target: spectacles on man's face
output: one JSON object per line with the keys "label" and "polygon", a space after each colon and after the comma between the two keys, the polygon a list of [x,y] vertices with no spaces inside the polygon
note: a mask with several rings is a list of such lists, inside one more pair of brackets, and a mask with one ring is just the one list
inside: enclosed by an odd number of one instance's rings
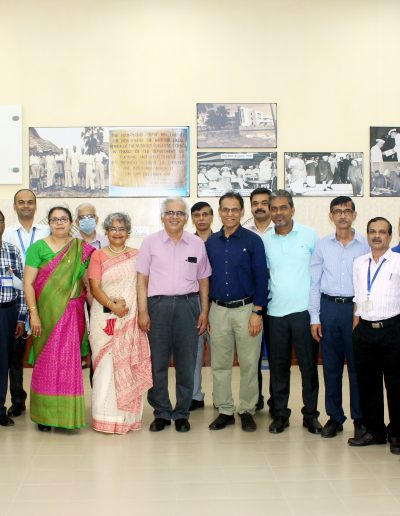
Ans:
{"label": "spectacles on man's face", "polygon": [[69,222],[69,218],[64,216],[65,217],[52,217],[49,221],[50,223],[55,224],[61,223],[62,224]]}
{"label": "spectacles on man's face", "polygon": [[5,220],[0,219],[0,224],[2,224],[0,225],[5,224]]}
{"label": "spectacles on man's face", "polygon": [[230,213],[234,215],[238,215],[241,211],[241,208],[235,207],[233,208],[223,207],[219,210],[224,214],[228,214]]}
{"label": "spectacles on man's face", "polygon": [[117,227],[111,226],[109,229],[110,232],[114,234],[119,233],[124,233],[128,230],[124,227]]}
{"label": "spectacles on man's face", "polygon": [[78,216],[78,220],[91,219],[95,219],[96,215],[92,214],[89,214],[85,215],[80,215]]}
{"label": "spectacles on man's face", "polygon": [[192,218],[195,220],[197,220],[201,218],[206,218],[211,216],[211,213],[209,212],[205,212],[206,211],[202,212],[196,212],[192,214]]}
{"label": "spectacles on man's face", "polygon": [[171,210],[164,212],[164,216],[171,218],[174,217],[182,218],[186,217],[186,213],[182,211],[176,211]]}
{"label": "spectacles on man's face", "polygon": [[343,215],[347,216],[351,216],[354,212],[354,210],[349,208],[345,208],[347,209],[334,209],[332,210],[332,214],[335,216],[341,216]]}

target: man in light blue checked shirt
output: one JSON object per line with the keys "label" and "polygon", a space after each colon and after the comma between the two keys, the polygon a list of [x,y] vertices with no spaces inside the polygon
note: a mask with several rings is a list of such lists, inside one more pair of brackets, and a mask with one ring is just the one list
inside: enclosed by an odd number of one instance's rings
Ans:
{"label": "man in light blue checked shirt", "polygon": [[342,404],[342,379],[345,359],[347,363],[350,387],[350,411],[354,424],[356,436],[365,431],[362,424],[356,372],[354,362],[352,340],[353,302],[354,291],[353,284],[353,263],[354,259],[369,252],[369,246],[366,238],[353,229],[352,225],[357,216],[354,203],[350,197],[341,196],[331,200],[329,217],[335,226],[336,232],[325,237],[317,243],[311,259],[310,267],[312,280],[309,307],[311,323],[311,332],[314,339],[321,343],[325,386],[325,406],[329,419],[322,430],[321,437],[332,438],[343,430],[343,424],[346,419]]}
{"label": "man in light blue checked shirt", "polygon": [[5,219],[3,214],[0,210],[0,426],[13,426],[14,422],[6,413],[5,401],[7,392],[8,376],[9,363],[15,339],[21,337],[24,331],[27,314],[27,309],[23,291],[20,287],[23,274],[21,257],[19,249],[14,246],[3,241],[2,239],[5,226]]}

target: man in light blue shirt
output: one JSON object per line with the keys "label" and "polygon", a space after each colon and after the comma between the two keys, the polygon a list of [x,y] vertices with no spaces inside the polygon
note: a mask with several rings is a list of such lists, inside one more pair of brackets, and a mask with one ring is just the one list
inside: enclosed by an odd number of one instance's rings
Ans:
{"label": "man in light blue shirt", "polygon": [[318,238],[315,230],[292,221],[295,210],[291,195],[283,189],[272,193],[270,201],[270,213],[275,226],[273,230],[262,236],[266,251],[270,274],[270,299],[268,305],[268,312],[270,343],[270,371],[275,409],[274,419],[269,428],[270,433],[281,433],[289,424],[290,411],[288,404],[290,389],[290,374],[292,347],[293,341],[301,372],[303,397],[303,424],[311,434],[319,434],[322,428],[318,420],[317,402],[319,389],[317,363],[318,345],[312,338],[309,329],[310,321],[308,306],[311,280],[309,267],[311,256]]}
{"label": "man in light blue shirt", "polygon": [[325,387],[325,407],[329,418],[322,431],[322,437],[331,438],[343,430],[343,424],[346,419],[342,405],[342,379],[345,358],[347,362],[350,388],[350,411],[354,424],[356,437],[365,430],[362,426],[360,405],[352,342],[353,304],[354,291],[353,284],[353,263],[354,259],[369,252],[368,240],[353,229],[352,225],[357,216],[354,203],[350,197],[341,196],[331,200],[329,217],[336,227],[336,232],[324,238],[317,243],[311,261],[311,290],[309,308],[312,336],[316,341],[321,342],[322,350]]}

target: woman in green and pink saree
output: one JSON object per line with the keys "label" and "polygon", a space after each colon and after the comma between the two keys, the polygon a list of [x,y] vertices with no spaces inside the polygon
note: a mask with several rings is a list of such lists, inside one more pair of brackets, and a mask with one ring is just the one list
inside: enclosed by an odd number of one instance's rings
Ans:
{"label": "woman in green and pink saree", "polygon": [[36,242],[28,248],[24,278],[24,285],[30,318],[30,324],[33,337],[33,347],[31,353],[31,360],[34,365],[30,396],[30,405],[31,419],[37,423],[40,431],[49,431],[53,427],[72,429],[85,427],[85,409],[81,359],[81,347],[85,332],[84,304],[86,296],[83,278],[94,248],[81,240],[71,237],[72,216],[70,211],[63,207],[54,207],[49,211],[48,220],[51,231],[50,236]]}

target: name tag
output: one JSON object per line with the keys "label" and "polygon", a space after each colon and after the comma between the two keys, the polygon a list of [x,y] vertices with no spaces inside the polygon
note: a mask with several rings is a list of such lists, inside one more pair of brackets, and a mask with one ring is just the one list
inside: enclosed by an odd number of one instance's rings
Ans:
{"label": "name tag", "polygon": [[0,287],[5,288],[12,288],[14,287],[13,282],[13,277],[11,276],[0,276]]}

